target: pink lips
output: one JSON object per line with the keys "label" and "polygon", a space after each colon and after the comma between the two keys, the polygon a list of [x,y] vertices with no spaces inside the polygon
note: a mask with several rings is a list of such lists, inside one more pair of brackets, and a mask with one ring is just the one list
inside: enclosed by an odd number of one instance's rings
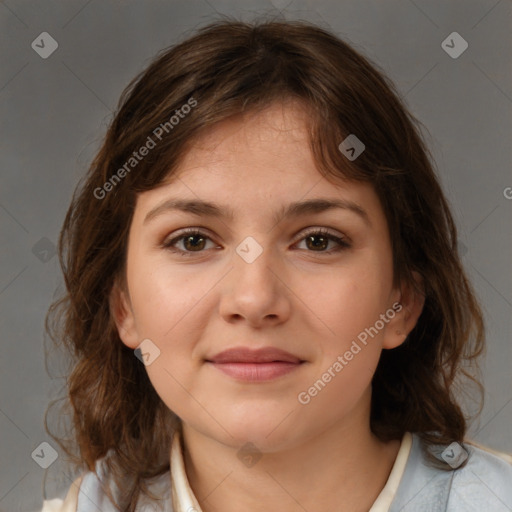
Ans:
{"label": "pink lips", "polygon": [[226,374],[237,379],[247,381],[261,381],[273,379],[286,374],[299,367],[303,361],[289,353],[276,348],[250,349],[241,347],[226,350],[207,360],[207,362]]}

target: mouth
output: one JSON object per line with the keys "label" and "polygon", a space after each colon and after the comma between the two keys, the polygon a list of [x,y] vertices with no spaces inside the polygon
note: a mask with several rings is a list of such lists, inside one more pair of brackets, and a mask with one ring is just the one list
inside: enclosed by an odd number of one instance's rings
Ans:
{"label": "mouth", "polygon": [[282,350],[270,347],[256,350],[241,347],[226,350],[204,361],[225,374],[238,380],[256,382],[275,379],[290,373],[299,368],[305,361],[289,353]]}

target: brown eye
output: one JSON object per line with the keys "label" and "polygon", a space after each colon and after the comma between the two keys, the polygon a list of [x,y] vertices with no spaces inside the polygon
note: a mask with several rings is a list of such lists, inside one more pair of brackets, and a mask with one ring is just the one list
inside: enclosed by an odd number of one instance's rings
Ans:
{"label": "brown eye", "polygon": [[[325,230],[318,230],[307,233],[300,241],[305,241],[306,247],[310,252],[327,253],[333,253],[344,249],[350,247],[350,244],[344,239]],[[338,245],[334,249],[326,250],[330,242],[334,242]]]}
{"label": "brown eye", "polygon": [[[205,251],[208,241],[213,243],[210,237],[198,230],[194,229],[190,229],[163,243],[162,247],[181,256],[191,256],[195,253],[201,253]],[[299,242],[305,241],[307,251],[323,254],[331,254],[350,247],[348,241],[325,230],[317,229],[306,234]],[[328,249],[330,242],[337,244],[334,248]]]}
{"label": "brown eye", "polygon": [[[189,256],[193,253],[202,253],[205,248],[207,241],[211,241],[209,237],[201,231],[195,230],[189,230],[176,237],[173,238],[163,243],[162,247],[184,256]],[[181,244],[181,247],[178,245]]]}
{"label": "brown eye", "polygon": [[306,240],[306,244],[308,248],[315,250],[319,249],[322,250],[327,248],[329,241],[328,237],[317,235],[310,235],[304,240]]}
{"label": "brown eye", "polygon": [[184,247],[188,250],[194,251],[203,249],[205,244],[205,238],[199,235],[189,235],[185,237],[181,237],[184,239],[183,240]]}

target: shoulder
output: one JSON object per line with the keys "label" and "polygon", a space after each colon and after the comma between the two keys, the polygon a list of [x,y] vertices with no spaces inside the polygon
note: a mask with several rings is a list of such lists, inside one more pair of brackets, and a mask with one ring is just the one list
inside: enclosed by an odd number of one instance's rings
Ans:
{"label": "shoulder", "polygon": [[74,481],[71,485],[64,500],[60,499],[45,500],[43,503],[43,507],[41,512],[76,512],[78,504],[78,497],[79,491],[83,476],[81,476]]}
{"label": "shoulder", "polygon": [[[464,447],[468,453],[468,459],[466,465],[454,471],[449,503],[453,505],[453,510],[482,511],[480,510],[507,511],[512,510],[512,456],[509,454],[497,452],[471,442],[465,442]],[[459,507],[455,509],[455,503]]]}
{"label": "shoulder", "polygon": [[[87,471],[72,483],[64,500],[59,499],[47,500],[43,502],[43,508],[41,512],[89,512],[93,503],[95,509],[104,512],[118,512],[108,497],[105,488],[109,489],[116,499],[120,496],[120,492],[106,472],[105,458],[96,462],[95,471]],[[150,510],[157,512],[164,511],[173,512],[171,496],[170,472],[167,472],[149,482],[149,491],[161,498],[160,501],[151,501],[146,495],[141,495],[137,504],[137,511]]]}
{"label": "shoulder", "polygon": [[[484,511],[507,512],[512,511],[512,456],[490,450],[482,446],[466,441],[461,445],[455,443],[445,446],[427,447],[418,435],[413,434],[410,454],[390,512],[400,511],[405,512],[421,510],[442,510],[448,512],[480,512]],[[439,460],[439,466],[434,466],[426,456],[427,449]]]}

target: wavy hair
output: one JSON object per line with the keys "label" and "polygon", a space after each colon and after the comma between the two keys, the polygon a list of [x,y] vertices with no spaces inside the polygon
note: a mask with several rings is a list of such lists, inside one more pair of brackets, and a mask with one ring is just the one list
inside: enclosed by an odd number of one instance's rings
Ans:
{"label": "wavy hair", "polygon": [[[419,433],[428,445],[464,440],[468,422],[457,399],[459,377],[469,379],[483,390],[473,371],[484,346],[484,325],[481,311],[458,255],[456,227],[434,169],[434,163],[421,134],[421,124],[409,111],[404,100],[381,69],[353,46],[325,29],[305,22],[269,21],[251,23],[223,20],[206,26],[178,44],[161,52],[125,89],[101,147],[88,172],[75,191],[59,237],[59,254],[67,293],[50,307],[45,324],[52,340],[70,355],[71,372],[67,378],[66,409],[72,416],[71,436],[67,441],[49,432],[76,464],[94,471],[96,462],[105,457],[114,480],[124,493],[115,504],[119,511],[134,511],[140,493],[148,493],[147,481],[168,470],[171,435],[180,422],[154,391],[143,365],[120,340],[111,312],[111,293],[116,283],[123,282],[128,233],[138,193],[153,189],[176,170],[190,143],[203,129],[242,112],[261,110],[277,101],[298,100],[308,111],[310,147],[321,173],[327,178],[371,182],[381,202],[390,229],[395,283],[414,284],[413,271],[423,277],[425,304],[416,326],[400,347],[383,351],[372,382],[371,429],[382,440],[400,439],[406,431]],[[198,104],[158,141],[154,148],[118,181],[112,178],[161,125],[167,122],[191,97]],[[349,161],[337,147],[350,134],[355,134],[367,147],[357,160]]]}

